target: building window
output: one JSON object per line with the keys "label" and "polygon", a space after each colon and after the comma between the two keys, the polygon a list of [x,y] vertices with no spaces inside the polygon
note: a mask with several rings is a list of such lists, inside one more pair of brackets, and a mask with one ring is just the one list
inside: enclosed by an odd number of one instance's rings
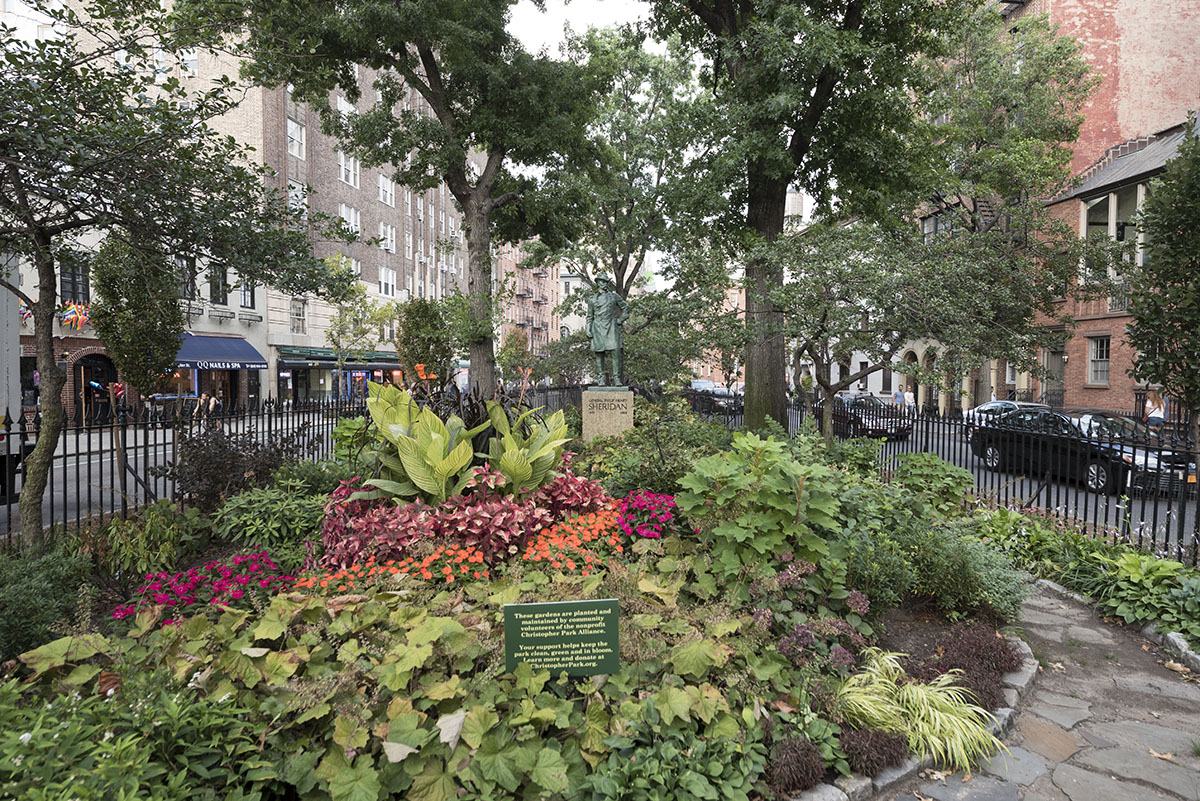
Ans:
{"label": "building window", "polygon": [[349,258],[349,264],[354,275],[361,277],[362,273],[362,264],[360,260],[355,258]]}
{"label": "building window", "polygon": [[339,180],[355,188],[359,188],[360,184],[360,164],[358,159],[352,156],[339,152]]}
{"label": "building window", "polygon": [[287,147],[288,153],[302,160],[305,160],[306,142],[306,130],[305,125],[290,118],[287,121]]}
{"label": "building window", "polygon": [[307,187],[303,184],[294,180],[288,180],[288,207],[294,211],[306,212],[307,208]]}
{"label": "building window", "polygon": [[191,257],[176,255],[175,260],[176,269],[180,272],[181,281],[180,298],[187,300],[195,300],[198,296],[195,265],[195,260]]}
{"label": "building window", "polygon": [[291,299],[289,319],[291,333],[296,334],[306,334],[306,301],[302,299]]}
{"label": "building window", "polygon": [[396,282],[396,273],[395,269],[388,267],[380,267],[379,272],[379,293],[383,296],[392,298],[395,294]]}
{"label": "building window", "polygon": [[1089,367],[1088,384],[1107,385],[1109,381],[1110,337],[1106,336],[1089,338]]}
{"label": "building window", "polygon": [[190,48],[186,48],[180,51],[180,62],[183,72],[188,75],[194,76],[198,74],[198,49],[194,47]]}
{"label": "building window", "polygon": [[227,270],[223,267],[212,266],[209,270],[208,275],[210,302],[216,305],[226,305],[228,300]]}
{"label": "building window", "polygon": [[405,209],[407,213],[411,214],[412,210],[412,194],[411,189],[406,189],[405,194]]}
{"label": "building window", "polygon": [[344,98],[339,96],[337,100],[337,111],[344,117],[354,113],[356,108]]}
{"label": "building window", "polygon": [[255,309],[255,284],[247,279],[242,279],[240,286],[240,307],[246,309]]}
{"label": "building window", "polygon": [[394,207],[395,203],[395,183],[383,174],[378,176],[378,195],[380,202],[390,207]]}
{"label": "building window", "polygon": [[380,248],[385,251],[390,253],[394,253],[396,249],[396,226],[382,222],[379,225],[379,230]]}
{"label": "building window", "polygon": [[90,303],[90,291],[88,271],[85,266],[75,271],[68,269],[64,266],[60,274],[60,294],[62,302]]}
{"label": "building window", "polygon": [[360,225],[360,215],[359,210],[344,203],[339,203],[339,215],[353,233],[359,234],[361,230]]}
{"label": "building window", "polygon": [[407,257],[411,259],[413,256],[413,236],[411,231],[405,232],[406,252]]}
{"label": "building window", "polygon": [[[863,376],[860,380],[858,385],[860,390],[866,390],[868,385],[868,380],[867,376]],[[859,364],[859,372],[865,371],[868,367],[868,362],[860,361]]]}
{"label": "building window", "polygon": [[1007,363],[1006,368],[1006,383],[1014,385],[1016,384],[1017,372],[1015,364],[1011,363]]}
{"label": "building window", "polygon": [[892,390],[892,379],[893,375],[891,369],[884,369],[882,372],[882,379],[881,390],[885,393],[890,393]]}

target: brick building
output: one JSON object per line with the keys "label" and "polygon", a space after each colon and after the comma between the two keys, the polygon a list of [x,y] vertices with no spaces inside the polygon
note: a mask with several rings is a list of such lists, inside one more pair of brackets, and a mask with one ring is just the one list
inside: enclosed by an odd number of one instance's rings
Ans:
{"label": "brick building", "polygon": [[[1076,190],[1051,204],[1055,214],[1075,225],[1081,236],[1102,231],[1120,241],[1136,235],[1129,221],[1144,200],[1148,183],[1175,153],[1188,112],[1200,106],[1200,61],[1195,54],[1195,42],[1200,36],[1200,4],[1192,0],[1165,0],[1149,3],[1132,0],[1102,0],[1082,3],[1063,0],[1036,0],[1009,4],[1014,25],[1027,13],[1047,13],[1064,34],[1073,36],[1081,42],[1084,56],[1101,75],[1101,85],[1088,105],[1071,164],[1080,182]],[[1092,301],[1064,301],[1067,311],[1078,323],[1062,349],[1041,353],[1041,362],[1056,378],[1041,382],[1028,375],[1009,375],[1000,389],[1072,408],[1102,408],[1134,412],[1139,389],[1129,374],[1135,357],[1125,337],[1127,301],[1118,290],[1116,297]],[[1000,377],[1002,366],[993,366],[992,375]]]}

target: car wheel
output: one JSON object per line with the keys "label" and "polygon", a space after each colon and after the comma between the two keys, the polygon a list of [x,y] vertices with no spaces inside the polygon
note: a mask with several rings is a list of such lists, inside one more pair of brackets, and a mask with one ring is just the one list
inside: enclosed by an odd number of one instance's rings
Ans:
{"label": "car wheel", "polygon": [[1113,483],[1113,475],[1111,466],[1099,460],[1090,462],[1087,466],[1085,474],[1085,483],[1088,490],[1102,494],[1107,494],[1111,492]]}
{"label": "car wheel", "polygon": [[990,443],[985,446],[983,454],[983,460],[986,467],[990,470],[999,471],[1003,465],[1004,460],[1002,451],[998,444]]}

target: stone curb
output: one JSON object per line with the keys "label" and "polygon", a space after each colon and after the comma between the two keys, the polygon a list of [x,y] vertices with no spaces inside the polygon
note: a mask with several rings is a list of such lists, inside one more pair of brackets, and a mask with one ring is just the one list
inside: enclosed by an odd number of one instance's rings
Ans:
{"label": "stone curb", "polygon": [[[933,766],[932,757],[910,757],[899,765],[887,768],[873,778],[858,774],[838,777],[833,784],[820,784],[792,797],[792,801],[866,801],[880,797],[883,792],[914,777],[921,771]],[[1040,666],[1032,654],[1032,650],[1026,642],[1016,637],[1009,637],[1024,657],[1021,669],[1002,676],[1003,685],[1014,693],[1018,699],[1024,696],[1032,686]],[[1002,707],[992,711],[992,720],[988,728],[1000,740],[1007,734],[1015,720],[1016,712],[1012,707]]]}
{"label": "stone curb", "polygon": [[[1141,629],[1141,634],[1153,642],[1176,652],[1182,660],[1193,672],[1200,673],[1200,654],[1191,649],[1180,632],[1170,632],[1163,634],[1158,631],[1156,624],[1152,623]],[[1040,579],[1037,583],[1055,593],[1095,608],[1095,600],[1087,596],[1071,591],[1052,581]]]}

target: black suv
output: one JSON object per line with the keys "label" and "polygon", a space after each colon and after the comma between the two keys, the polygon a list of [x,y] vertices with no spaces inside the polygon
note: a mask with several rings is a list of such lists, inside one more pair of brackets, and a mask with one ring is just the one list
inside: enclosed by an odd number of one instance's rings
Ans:
{"label": "black suv", "polygon": [[[1196,465],[1191,462],[1187,452],[1157,446],[1131,438],[1089,437],[1075,421],[1063,414],[1046,409],[1022,409],[973,427],[970,434],[972,452],[991,470],[1015,469],[1033,476],[1049,475],[1059,479],[1082,482],[1090,491],[1107,494],[1127,485],[1130,490],[1150,493],[1179,490],[1180,482],[1195,489]],[[1091,433],[1094,429],[1089,424],[1086,429]]]}

